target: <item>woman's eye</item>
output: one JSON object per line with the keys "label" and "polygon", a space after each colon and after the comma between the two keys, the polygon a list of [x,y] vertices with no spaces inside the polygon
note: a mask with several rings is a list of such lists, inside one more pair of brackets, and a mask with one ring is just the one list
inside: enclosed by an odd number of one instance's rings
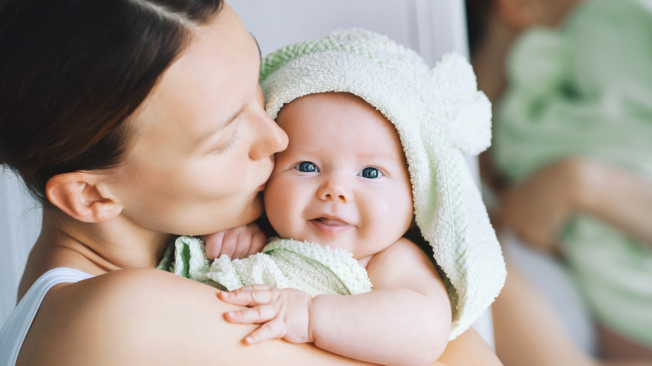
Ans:
{"label": "woman's eye", "polygon": [[298,170],[302,172],[318,172],[316,165],[310,162],[301,162],[297,167]]}
{"label": "woman's eye", "polygon": [[361,176],[365,178],[371,179],[375,179],[381,176],[381,174],[379,170],[375,168],[364,168],[362,172],[361,171]]}

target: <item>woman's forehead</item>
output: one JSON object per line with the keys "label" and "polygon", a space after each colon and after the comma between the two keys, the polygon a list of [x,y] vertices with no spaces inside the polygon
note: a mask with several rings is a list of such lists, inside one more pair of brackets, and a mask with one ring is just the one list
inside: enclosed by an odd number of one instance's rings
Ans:
{"label": "woman's forehead", "polygon": [[166,129],[167,134],[176,138],[187,138],[189,143],[197,143],[229,122],[249,102],[255,98],[260,60],[259,52],[256,42],[246,30],[235,13],[226,5],[224,10],[211,22],[205,27],[197,29],[188,46],[164,74],[155,88],[143,105],[143,111],[138,116],[136,129],[149,132],[153,129]]}

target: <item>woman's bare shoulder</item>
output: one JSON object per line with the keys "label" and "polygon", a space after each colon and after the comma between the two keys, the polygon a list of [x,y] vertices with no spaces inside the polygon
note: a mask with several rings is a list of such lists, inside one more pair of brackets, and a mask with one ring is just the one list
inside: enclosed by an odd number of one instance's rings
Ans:
{"label": "woman's bare shoulder", "polygon": [[442,355],[438,361],[448,366],[469,366],[473,365],[492,366],[502,366],[502,364],[488,344],[484,340],[472,327],[455,339],[449,342],[443,355]]}
{"label": "woman's bare shoulder", "polygon": [[343,360],[307,345],[297,346],[281,341],[271,341],[256,347],[255,352],[240,341],[256,327],[251,325],[233,325],[224,321],[223,313],[238,307],[223,303],[216,297],[217,289],[165,272],[151,269],[130,269],[110,273],[62,287],[46,298],[21,353],[18,364],[38,365],[43,364],[94,365],[188,364],[196,362],[206,365],[259,364],[288,363],[288,356],[304,363],[342,364]]}

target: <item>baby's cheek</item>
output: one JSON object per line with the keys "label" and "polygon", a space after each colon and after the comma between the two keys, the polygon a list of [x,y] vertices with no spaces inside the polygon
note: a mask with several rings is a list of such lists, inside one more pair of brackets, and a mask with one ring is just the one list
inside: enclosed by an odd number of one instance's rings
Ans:
{"label": "baby's cheek", "polygon": [[293,237],[293,230],[296,226],[297,216],[296,198],[293,194],[292,185],[287,182],[282,182],[277,179],[269,181],[264,194],[265,209],[269,222],[281,237]]}
{"label": "baby's cheek", "polygon": [[376,198],[373,202],[373,208],[369,211],[371,235],[375,240],[395,242],[407,231],[412,220],[412,214],[413,210],[410,195],[403,195],[399,196],[395,190],[394,194],[381,195],[382,199]]}
{"label": "baby's cheek", "polygon": [[268,218],[270,223],[275,230],[278,234],[280,236],[285,238],[292,237],[292,229],[294,225],[292,225],[292,216],[290,212],[284,203],[288,201],[278,200],[278,203],[266,209]]}

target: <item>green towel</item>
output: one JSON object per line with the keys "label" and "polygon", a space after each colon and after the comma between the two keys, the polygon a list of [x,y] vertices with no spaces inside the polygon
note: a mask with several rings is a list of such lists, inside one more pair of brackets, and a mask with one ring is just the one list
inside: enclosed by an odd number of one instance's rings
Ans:
{"label": "green towel", "polygon": [[339,248],[326,247],[315,244],[288,239],[273,238],[261,252],[244,259],[231,260],[228,256],[224,255],[210,263],[205,254],[205,244],[198,238],[182,236],[168,247],[158,268],[204,283],[225,291],[231,291],[248,285],[263,284],[279,288],[293,288],[302,290],[314,297],[320,294],[329,294],[352,295],[371,291],[372,285],[364,268],[353,258],[351,253]]}
{"label": "green towel", "polygon": [[[511,55],[508,70],[510,86],[499,108],[496,120],[494,156],[497,166],[513,181],[522,180],[542,166],[568,156],[586,156],[634,172],[644,179],[652,179],[652,7],[649,0],[592,0],[578,7],[561,30],[536,29],[527,33],[517,42]],[[631,239],[608,225],[593,218],[581,216],[574,219],[564,230],[560,239],[565,251],[570,269],[599,321],[644,344],[652,347],[652,249]]]}
{"label": "green towel", "polygon": [[477,90],[476,78],[471,66],[462,55],[446,53],[431,70],[416,52],[399,45],[385,36],[361,29],[337,30],[322,38],[290,45],[269,54],[263,62],[259,79],[266,102],[266,111],[275,120],[283,106],[305,95],[330,92],[345,92],[358,96],[383,114],[394,126],[400,138],[407,163],[412,187],[415,222],[423,238],[433,247],[433,258],[440,269],[448,292],[452,310],[451,340],[463,333],[483,314],[502,289],[506,276],[506,270],[502,252],[478,189],[464,156],[479,154],[491,144],[491,104],[485,95]]}

